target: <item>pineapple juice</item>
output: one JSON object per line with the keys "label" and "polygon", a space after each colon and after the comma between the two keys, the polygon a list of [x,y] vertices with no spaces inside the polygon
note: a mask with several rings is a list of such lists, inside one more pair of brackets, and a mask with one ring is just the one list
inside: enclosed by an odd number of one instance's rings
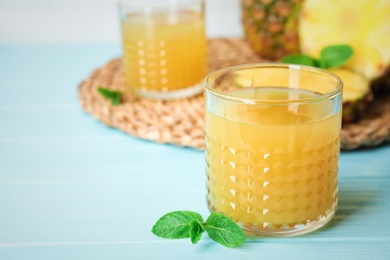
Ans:
{"label": "pineapple juice", "polygon": [[[243,228],[260,233],[265,230],[282,230],[287,231],[323,219],[330,220],[335,212],[337,205],[338,161],[339,153],[339,130],[341,126],[340,113],[333,113],[334,105],[330,99],[309,103],[292,103],[288,105],[257,105],[233,102],[217,98],[207,109],[206,114],[207,199],[210,210],[223,213],[239,223]],[[290,98],[299,99],[309,98],[318,95],[313,92],[286,88],[246,88],[228,94],[231,96],[250,99],[275,100],[282,101]]]}
{"label": "pineapple juice", "polygon": [[136,93],[161,92],[170,92],[188,88],[194,90],[191,92],[200,92],[202,88],[200,84],[207,72],[207,63],[205,26],[203,14],[199,12],[182,10],[177,12],[164,12],[136,14],[128,14],[122,22],[122,36],[124,55],[123,59],[124,65],[124,75],[126,85]]}

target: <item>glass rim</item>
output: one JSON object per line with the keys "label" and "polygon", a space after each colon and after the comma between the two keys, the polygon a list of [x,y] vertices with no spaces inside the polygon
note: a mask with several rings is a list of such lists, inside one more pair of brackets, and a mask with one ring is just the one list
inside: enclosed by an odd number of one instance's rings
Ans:
{"label": "glass rim", "polygon": [[[207,75],[204,80],[204,90],[220,98],[234,102],[248,104],[270,104],[281,105],[295,103],[307,103],[316,102],[324,100],[328,100],[340,94],[343,88],[343,83],[339,76],[327,70],[315,67],[303,65],[295,64],[273,63],[249,63],[251,64],[246,64],[231,66],[219,69],[212,72]],[[334,79],[335,81],[335,90],[328,93],[321,93],[317,96],[294,99],[284,100],[270,100],[258,98],[244,98],[231,95],[227,92],[225,93],[217,90],[210,85],[211,80],[215,79],[229,72],[237,71],[243,69],[248,69],[250,68],[275,68],[311,72],[326,75]]]}
{"label": "glass rim", "polygon": [[149,1],[145,0],[141,1],[129,0],[117,0],[118,7],[136,8],[148,10],[163,8],[174,7],[178,7],[185,6],[193,4],[200,4],[205,2],[205,0],[170,0],[164,1],[160,0],[156,1]]}

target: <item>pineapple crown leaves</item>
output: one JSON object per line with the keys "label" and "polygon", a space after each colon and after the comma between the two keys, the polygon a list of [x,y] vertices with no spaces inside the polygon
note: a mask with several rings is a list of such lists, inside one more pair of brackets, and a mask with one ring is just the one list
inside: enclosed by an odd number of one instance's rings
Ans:
{"label": "pineapple crown leaves", "polygon": [[285,56],[281,61],[284,63],[296,64],[312,66],[325,69],[339,67],[347,62],[351,58],[353,54],[353,50],[351,46],[342,44],[337,45],[330,45],[325,47],[321,50],[319,59],[317,59],[305,54],[293,54]]}

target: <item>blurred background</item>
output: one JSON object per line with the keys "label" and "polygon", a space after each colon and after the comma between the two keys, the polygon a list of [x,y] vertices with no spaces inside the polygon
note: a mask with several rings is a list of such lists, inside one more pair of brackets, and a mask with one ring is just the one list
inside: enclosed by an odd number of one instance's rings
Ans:
{"label": "blurred background", "polygon": [[[116,0],[0,0],[0,43],[6,44],[63,43],[120,43],[119,26],[119,21]],[[243,35],[241,25],[240,0],[206,0],[207,33],[209,37],[222,37],[227,36],[231,37]]]}

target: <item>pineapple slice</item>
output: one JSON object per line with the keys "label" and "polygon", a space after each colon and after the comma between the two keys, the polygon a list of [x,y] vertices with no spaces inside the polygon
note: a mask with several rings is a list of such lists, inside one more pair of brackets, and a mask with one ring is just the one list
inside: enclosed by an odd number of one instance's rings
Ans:
{"label": "pineapple slice", "polygon": [[346,66],[362,74],[369,80],[374,79],[382,75],[390,64],[390,1],[386,0],[361,0],[357,1],[335,0],[324,1],[322,0],[305,0],[301,12],[299,19],[299,35],[301,52],[315,57],[319,57],[320,52],[323,47],[333,44],[347,44],[353,47],[354,51],[354,55],[348,62]]}
{"label": "pineapple slice", "polygon": [[343,124],[349,123],[357,120],[360,116],[368,103],[372,100],[373,96],[370,86],[370,82],[361,74],[353,71],[349,69],[341,68],[336,69],[330,69],[330,71],[340,77],[344,84],[343,89],[343,109],[342,120]]}

